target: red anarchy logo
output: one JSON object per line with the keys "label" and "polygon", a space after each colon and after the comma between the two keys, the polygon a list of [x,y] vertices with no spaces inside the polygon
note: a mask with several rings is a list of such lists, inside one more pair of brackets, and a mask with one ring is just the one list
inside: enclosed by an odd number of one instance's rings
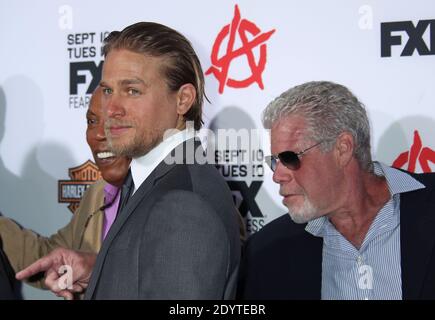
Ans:
{"label": "red anarchy logo", "polygon": [[400,168],[404,168],[405,165],[408,164],[406,170],[414,173],[418,161],[424,173],[425,172],[432,172],[428,162],[435,163],[435,151],[427,147],[423,147],[422,141],[420,137],[418,130],[414,131],[414,136],[413,143],[409,151],[406,151],[400,154],[393,163],[392,167]]}
{"label": "red anarchy logo", "polygon": [[[266,66],[267,49],[266,42],[276,30],[274,29],[268,32],[262,33],[260,29],[252,22],[241,18],[240,11],[236,4],[234,16],[231,23],[223,27],[219,33],[214,43],[211,55],[212,66],[206,71],[205,75],[213,74],[219,82],[219,94],[223,93],[225,85],[235,88],[244,88],[256,82],[261,89],[265,89],[261,76]],[[235,58],[246,55],[251,72],[251,76],[243,80],[238,80],[230,78],[228,74],[231,63]],[[229,38],[225,53],[222,57],[218,57],[221,46],[223,41],[229,34]],[[240,48],[234,49],[236,37],[236,31],[239,36],[242,44]],[[253,53],[253,49],[259,46],[259,58],[257,62]],[[252,35],[254,39],[248,40],[247,32]]]}

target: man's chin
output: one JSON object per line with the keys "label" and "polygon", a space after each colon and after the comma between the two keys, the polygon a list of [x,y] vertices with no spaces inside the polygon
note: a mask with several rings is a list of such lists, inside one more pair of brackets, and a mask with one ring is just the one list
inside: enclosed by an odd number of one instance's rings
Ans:
{"label": "man's chin", "polygon": [[113,143],[113,144],[109,146],[110,151],[114,153],[117,157],[132,157],[132,152],[133,154],[135,150],[131,146],[123,144],[117,144]]}
{"label": "man's chin", "polygon": [[310,203],[305,202],[303,206],[301,207],[296,208],[292,208],[289,206],[287,206],[288,210],[288,213],[293,221],[298,224],[303,224],[315,219],[318,217],[318,210]]}
{"label": "man's chin", "polygon": [[154,144],[152,145],[147,146],[143,145],[119,145],[113,144],[110,149],[113,153],[119,157],[139,158],[145,155],[152,150],[155,146]]}
{"label": "man's chin", "polygon": [[289,210],[288,214],[289,214],[293,222],[295,222],[297,224],[304,224],[310,221],[311,220],[307,217],[298,213],[293,212]]}

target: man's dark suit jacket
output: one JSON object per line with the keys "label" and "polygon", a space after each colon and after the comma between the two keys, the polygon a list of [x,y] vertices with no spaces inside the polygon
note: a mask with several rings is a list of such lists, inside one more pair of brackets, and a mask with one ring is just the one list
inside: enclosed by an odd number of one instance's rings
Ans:
{"label": "man's dark suit jacket", "polygon": [[0,238],[0,300],[8,300],[15,299],[18,297],[14,291],[16,282],[15,281],[15,275],[4,252],[1,248],[2,247]]}
{"label": "man's dark suit jacket", "polygon": [[[237,215],[230,190],[225,181],[214,166],[209,164],[168,164],[163,160],[131,197],[116,219],[103,243],[95,264],[85,298],[90,299],[227,299],[235,297],[241,248]],[[193,160],[192,151],[203,152],[200,145],[196,142],[193,148],[193,140],[189,140],[190,146],[186,142],[176,148],[184,147],[189,159]]]}
{"label": "man's dark suit jacket", "polygon": [[[323,239],[312,235],[305,231],[306,224],[299,225],[294,223],[287,213],[281,217],[267,224],[264,228],[250,238],[244,251],[244,257],[241,269],[238,297],[244,299],[321,299],[322,257]],[[435,174],[415,174],[411,175],[424,184],[427,188],[400,194],[401,265],[402,277],[402,299],[435,299]]]}

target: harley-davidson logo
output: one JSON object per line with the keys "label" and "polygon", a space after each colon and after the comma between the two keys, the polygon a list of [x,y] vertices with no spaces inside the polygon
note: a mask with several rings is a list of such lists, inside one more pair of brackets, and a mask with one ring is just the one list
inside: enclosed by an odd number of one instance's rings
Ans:
{"label": "harley-davidson logo", "polygon": [[96,165],[92,161],[88,160],[86,162],[79,166],[73,168],[69,168],[69,176],[72,180],[58,180],[58,203],[69,203],[68,208],[73,214],[79,206],[80,201],[88,187],[96,181],[101,178],[101,174]]}

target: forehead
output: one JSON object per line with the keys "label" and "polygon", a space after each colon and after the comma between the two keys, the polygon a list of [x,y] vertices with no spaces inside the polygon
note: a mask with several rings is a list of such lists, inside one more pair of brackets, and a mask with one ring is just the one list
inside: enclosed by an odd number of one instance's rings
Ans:
{"label": "forehead", "polygon": [[159,76],[159,71],[164,59],[161,57],[154,57],[124,49],[115,49],[110,51],[106,58],[103,66],[102,81],[110,81],[135,80],[150,81],[155,77]]}
{"label": "forehead", "polygon": [[297,151],[298,148],[300,148],[301,144],[307,137],[306,128],[307,130],[306,120],[301,116],[296,115],[292,116],[284,117],[274,123],[271,129],[271,143],[272,153],[276,154],[287,150],[292,150]]}

